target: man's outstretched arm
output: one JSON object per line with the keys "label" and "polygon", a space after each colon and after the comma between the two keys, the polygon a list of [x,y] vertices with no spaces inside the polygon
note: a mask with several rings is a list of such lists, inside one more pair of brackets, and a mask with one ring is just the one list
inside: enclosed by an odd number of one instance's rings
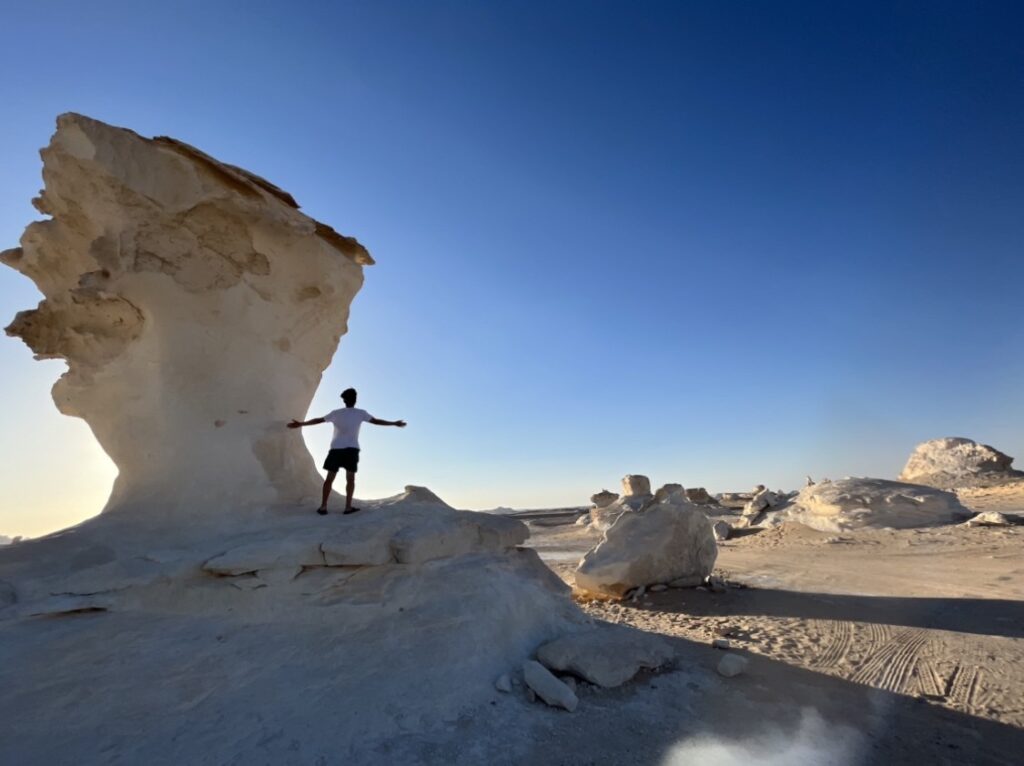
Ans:
{"label": "man's outstretched arm", "polygon": [[404,420],[389,421],[375,418],[371,418],[368,422],[375,425],[384,426],[395,426],[404,428],[407,424]]}
{"label": "man's outstretched arm", "polygon": [[294,419],[290,421],[287,425],[288,428],[299,428],[305,426],[320,424],[326,422],[324,418],[317,418],[307,421],[298,421]]}

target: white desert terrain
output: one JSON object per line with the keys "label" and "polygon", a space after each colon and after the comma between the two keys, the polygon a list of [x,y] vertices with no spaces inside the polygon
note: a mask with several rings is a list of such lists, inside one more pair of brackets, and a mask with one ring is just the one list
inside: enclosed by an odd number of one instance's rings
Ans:
{"label": "white desert terrain", "polygon": [[591,507],[496,515],[456,510],[423,486],[362,504],[360,514],[316,516],[320,477],[289,417],[304,413],[345,329],[350,305],[373,261],[362,244],[303,214],[294,199],[271,183],[172,139],[147,137],[68,113],[42,155],[45,189],[34,203],[45,214],[0,261],[31,278],[45,297],[36,309],[20,313],[8,329],[42,358],[64,359],[69,367],[52,391],[59,410],[85,420],[120,472],[102,513],[77,527],[0,548],[0,764],[566,764],[1016,764],[1024,749],[1024,486],[1007,455],[964,438],[922,443],[898,481],[876,478],[825,480],[793,493],[765,489],[719,496],[630,474],[621,494],[598,492]]}

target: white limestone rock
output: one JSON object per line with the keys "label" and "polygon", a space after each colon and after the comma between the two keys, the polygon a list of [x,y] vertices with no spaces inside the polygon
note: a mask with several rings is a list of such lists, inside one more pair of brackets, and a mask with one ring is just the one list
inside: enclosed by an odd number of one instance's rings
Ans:
{"label": "white limestone rock", "polygon": [[741,655],[731,653],[727,653],[721,659],[717,665],[716,671],[724,677],[731,678],[739,675],[745,672],[749,664],[749,660]]}
{"label": "white limestone rock", "polygon": [[614,503],[605,507],[591,509],[589,516],[591,526],[598,531],[605,531],[613,525],[623,513],[632,510],[629,506],[619,500]]}
{"label": "white limestone rock", "polygon": [[363,283],[363,267],[374,262],[362,244],[301,213],[292,197],[265,180],[169,138],[149,139],[74,113],[59,116],[55,135],[43,152],[45,189],[34,205],[52,218],[29,224],[18,248],[0,254],[1,261],[31,278],[45,298],[36,308],[18,313],[6,332],[22,338],[40,359],[63,359],[69,367],[52,390],[59,411],[85,420],[119,471],[105,511],[166,520],[186,515],[203,521],[235,515],[246,506],[316,501],[319,477],[299,432],[282,429],[287,420],[303,415],[346,327],[350,303]]}
{"label": "white limestone rock", "polygon": [[[69,369],[53,391],[60,411],[85,418],[120,472],[108,504],[100,515],[72,529],[0,548],[0,615],[4,628],[4,753],[12,763],[107,763],[114,748],[123,762],[151,763],[155,754],[172,762],[312,763],[344,742],[346,763],[374,762],[385,743],[457,719],[493,699],[493,679],[532,655],[537,646],[586,624],[563,582],[531,550],[518,548],[529,532],[519,520],[454,510],[426,488],[410,487],[396,497],[360,502],[360,514],[316,516],[321,480],[298,432],[283,427],[291,417],[302,417],[338,342],[369,257],[361,245],[300,213],[289,196],[267,182],[170,139],[150,139],[76,115],[64,115],[44,156],[45,190],[36,207],[54,218],[28,226],[21,248],[3,253],[3,261],[33,278],[46,298],[37,310],[20,314],[11,328],[43,358],[65,358]],[[72,726],[52,726],[53,684],[39,684],[39,667],[73,698],[87,689],[90,704],[77,706]],[[98,613],[74,618],[74,641],[53,621],[30,616]],[[268,689],[281,716],[269,738],[265,719]],[[146,737],[124,739],[109,722],[128,721]],[[358,699],[356,714],[337,716]]]}
{"label": "white limestone rock", "polygon": [[623,496],[627,497],[632,496],[651,496],[651,487],[649,477],[642,475],[626,475],[622,480]]}
{"label": "white limestone rock", "polygon": [[901,481],[943,488],[991,486],[1024,478],[1024,472],[1012,469],[1013,458],[991,447],[966,438],[946,437],[923,442],[916,447],[899,477]]}
{"label": "white limestone rock", "polygon": [[1007,526],[1013,526],[1013,522],[1005,515],[997,511],[987,511],[979,513],[961,524],[961,526],[971,527],[978,526],[996,526],[1000,527]]}
{"label": "white limestone rock", "polygon": [[685,490],[686,498],[690,503],[701,505],[713,505],[717,501],[707,491],[704,487],[699,487],[695,488],[689,488]]}
{"label": "white limestone rock", "polygon": [[595,508],[603,508],[613,503],[619,499],[619,495],[607,490],[603,490],[591,496],[590,500]]}
{"label": "white limestone rock", "polygon": [[791,505],[778,512],[770,515],[769,524],[777,524],[786,521],[795,521],[818,530],[828,532],[842,532],[863,528],[887,528],[899,529],[930,526],[952,523],[970,515],[954,494],[925,486],[872,478],[848,478],[834,481],[824,480],[801,491]]}
{"label": "white limestone rock", "polygon": [[496,680],[494,685],[496,690],[503,693],[509,693],[512,689],[512,682],[510,676],[506,673],[499,676]]}
{"label": "white limestone rock", "polygon": [[560,707],[570,712],[574,711],[578,705],[578,699],[575,693],[565,684],[539,663],[533,660],[528,660],[523,663],[522,668],[524,679],[529,688],[533,690],[537,696],[550,706]]}
{"label": "white limestone rock", "polygon": [[576,585],[579,589],[613,597],[621,597],[632,588],[673,581],[691,581],[695,586],[711,573],[717,554],[717,547],[711,523],[700,509],[674,495],[668,502],[647,505],[641,512],[623,513],[605,533],[601,542],[584,556],[575,573]]}
{"label": "white limestone rock", "polygon": [[728,492],[726,493],[720,493],[717,497],[718,503],[724,507],[737,510],[743,509],[749,503],[753,497],[755,493],[743,492]]}
{"label": "white limestone rock", "polygon": [[601,623],[595,627],[561,637],[538,648],[537,659],[550,670],[577,675],[593,684],[607,688],[616,687],[632,679],[641,668],[659,668],[673,659],[675,651],[662,637],[627,626]]}

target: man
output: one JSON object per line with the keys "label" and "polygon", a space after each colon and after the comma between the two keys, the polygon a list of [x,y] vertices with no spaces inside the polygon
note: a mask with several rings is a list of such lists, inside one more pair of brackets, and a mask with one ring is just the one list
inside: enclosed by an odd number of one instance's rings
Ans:
{"label": "man", "polygon": [[322,501],[317,513],[321,515],[327,515],[327,505],[333,482],[339,469],[344,468],[346,472],[346,501],[345,514],[356,512],[361,509],[352,506],[353,495],[360,451],[358,436],[362,422],[368,422],[375,425],[405,427],[407,423],[403,420],[389,421],[374,418],[364,410],[356,408],[357,394],[356,389],[348,388],[340,394],[346,408],[333,411],[322,417],[303,422],[293,420],[288,423],[288,428],[297,428],[329,422],[335,427],[329,452],[323,467],[328,472],[323,486]]}

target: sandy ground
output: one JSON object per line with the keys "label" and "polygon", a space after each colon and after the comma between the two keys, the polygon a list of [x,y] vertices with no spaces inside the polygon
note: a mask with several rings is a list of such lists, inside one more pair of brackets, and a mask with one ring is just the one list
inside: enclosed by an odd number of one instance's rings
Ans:
{"label": "sandy ground", "polygon": [[[721,544],[716,570],[731,586],[723,594],[696,588],[649,593],[636,603],[584,602],[584,608],[595,617],[642,628],[678,640],[696,660],[712,667],[715,657],[695,653],[717,637],[728,637],[734,649],[752,658],[751,672],[706,697],[705,704],[724,710],[734,729],[754,724],[750,741],[740,736],[732,745],[715,738],[707,751],[685,751],[694,745],[681,741],[687,760],[696,753],[724,763],[743,762],[744,747],[766,754],[772,741],[787,741],[779,763],[895,763],[1020,764],[1024,750],[1024,526],[967,528],[956,526],[901,531],[877,530],[840,535],[818,532],[796,524],[747,534]],[[531,519],[532,543],[554,570],[570,583],[577,558],[600,539],[599,533],[563,523],[572,517],[564,515]],[[959,491],[962,503],[973,509],[1024,515],[1024,482],[1004,487]],[[754,698],[762,703],[755,720],[736,718]]]}

